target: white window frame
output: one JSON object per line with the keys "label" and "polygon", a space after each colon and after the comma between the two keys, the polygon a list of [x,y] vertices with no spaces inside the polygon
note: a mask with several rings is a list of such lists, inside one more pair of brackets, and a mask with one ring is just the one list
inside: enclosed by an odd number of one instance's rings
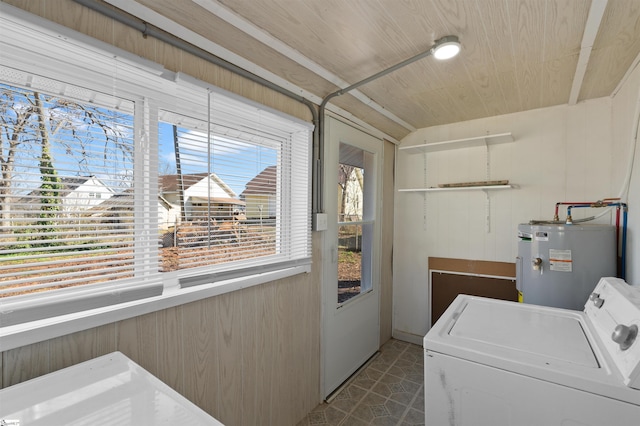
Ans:
{"label": "white window frame", "polygon": [[[136,179],[143,179],[151,189],[151,193],[135,192],[136,203],[147,204],[151,219],[157,221],[157,184],[157,135],[159,110],[174,108],[178,97],[189,103],[186,91],[198,96],[210,89],[253,105],[257,104],[182,75],[177,76],[157,64],[140,58],[127,52],[0,2],[0,63],[6,67],[46,77],[134,101],[136,129],[136,170],[145,170],[146,176],[136,172]],[[305,230],[309,256],[273,269],[243,271],[224,275],[214,282],[212,277],[192,287],[179,288],[179,279],[185,274],[178,271],[159,273],[162,277],[163,291],[160,295],[3,327],[1,321],[3,311],[11,310],[9,304],[0,300],[0,352],[87,329],[229,292],[310,271],[311,235],[310,223],[311,161],[311,124],[272,110],[277,114],[296,124],[307,136],[307,177],[303,180],[308,186],[307,214],[299,228]],[[58,296],[45,293],[35,296],[28,302],[37,305],[40,300]],[[148,235],[143,238],[157,238],[157,235]],[[136,216],[135,222],[146,219]],[[185,80],[190,89],[185,91]]]}

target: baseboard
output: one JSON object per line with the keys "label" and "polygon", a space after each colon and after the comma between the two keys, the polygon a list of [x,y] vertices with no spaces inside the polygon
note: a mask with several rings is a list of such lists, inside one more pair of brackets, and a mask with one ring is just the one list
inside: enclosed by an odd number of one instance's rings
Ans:
{"label": "baseboard", "polygon": [[423,340],[424,336],[414,334],[401,331],[394,329],[392,333],[393,338],[403,341],[421,346],[423,345]]}

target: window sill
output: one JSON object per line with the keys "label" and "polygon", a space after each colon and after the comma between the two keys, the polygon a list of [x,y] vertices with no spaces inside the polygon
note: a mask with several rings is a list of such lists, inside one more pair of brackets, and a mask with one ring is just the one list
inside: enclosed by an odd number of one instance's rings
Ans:
{"label": "window sill", "polygon": [[0,328],[0,352],[9,350],[92,328],[124,320],[138,316],[235,291],[303,273],[309,273],[311,269],[309,264],[286,269],[213,283],[184,288],[165,289],[162,295],[106,307],[74,313],[47,319]]}

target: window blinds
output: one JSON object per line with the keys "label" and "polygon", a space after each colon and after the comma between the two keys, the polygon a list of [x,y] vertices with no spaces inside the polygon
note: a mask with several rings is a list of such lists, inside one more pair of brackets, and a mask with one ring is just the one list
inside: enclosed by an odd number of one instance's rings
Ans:
{"label": "window blinds", "polygon": [[[87,91],[40,77],[32,80],[29,89],[5,84],[0,85],[0,112],[2,131],[2,174],[0,193],[0,301],[11,296],[12,308],[0,318],[3,326],[18,322],[90,308],[160,293],[162,288],[159,279],[147,279],[142,283],[140,278],[157,275],[156,247],[141,245],[137,236],[146,232],[135,224],[135,179],[136,143],[132,102],[110,99],[109,104],[119,104],[120,110],[100,106],[94,102],[49,93],[69,93],[80,95]],[[47,294],[47,303],[34,305],[34,297],[50,290],[60,290],[53,294]],[[83,292],[74,291],[74,287],[82,285]]]}
{"label": "window blinds", "polygon": [[[88,44],[43,28],[33,29],[27,22],[15,23],[0,16],[0,32],[12,35],[0,39],[0,88],[3,97],[0,106],[2,176],[0,180],[0,326],[42,319],[161,294],[163,289],[212,282],[310,263],[310,167],[311,125],[178,73],[174,74],[150,62],[91,40]],[[178,197],[184,189],[182,204],[163,182],[171,174],[179,176]],[[171,128],[170,153],[164,150],[159,116]],[[189,235],[190,220],[200,227]],[[25,128],[17,119],[28,112]],[[181,153],[180,172],[175,161]],[[166,155],[173,159],[166,168]]]}
{"label": "window blinds", "polygon": [[162,158],[172,160],[164,167],[172,173],[160,174],[159,194],[180,212],[174,215],[161,237],[163,247],[161,257],[164,270],[182,270],[180,286],[201,284],[310,262],[309,127],[290,122],[262,107],[252,106],[216,92],[209,92],[205,108],[210,113],[199,119],[165,111],[161,113],[160,148]]}

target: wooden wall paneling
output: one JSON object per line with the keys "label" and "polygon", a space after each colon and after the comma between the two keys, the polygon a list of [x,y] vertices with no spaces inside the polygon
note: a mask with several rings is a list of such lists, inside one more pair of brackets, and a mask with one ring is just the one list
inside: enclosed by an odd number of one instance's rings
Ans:
{"label": "wooden wall paneling", "polygon": [[163,64],[166,69],[176,72],[180,70],[182,61],[183,51],[166,43],[161,42],[156,40],[155,47],[155,52],[153,60],[158,63]]}
{"label": "wooden wall paneling", "polygon": [[216,418],[224,424],[233,425],[243,425],[242,416],[242,373],[242,344],[243,320],[241,307],[242,291],[233,291],[216,297],[216,321],[215,325],[218,329],[216,342],[217,342],[219,372],[218,411]]}
{"label": "wooden wall paneling", "polygon": [[93,11],[70,0],[45,1],[46,4],[44,17],[50,20],[105,42],[112,43],[114,35],[114,25],[112,20],[97,12]]}
{"label": "wooden wall paneling", "polygon": [[46,0],[2,0],[6,3],[20,8],[31,13],[41,16],[43,16],[45,12]]}
{"label": "wooden wall paneling", "polygon": [[305,312],[303,313],[304,323],[304,331],[306,334],[306,344],[301,349],[301,353],[306,355],[298,357],[303,361],[305,382],[301,384],[305,404],[301,418],[313,409],[321,402],[320,389],[320,334],[321,330],[320,321],[321,316],[320,311],[321,306],[320,299],[320,274],[312,274],[305,274],[305,282],[306,292],[304,297],[305,307]]}
{"label": "wooden wall paneling", "polygon": [[312,237],[312,256],[313,262],[311,266],[311,271],[308,275],[309,291],[309,311],[306,315],[310,322],[308,329],[311,336],[309,340],[309,346],[307,350],[307,376],[310,382],[308,389],[309,395],[308,400],[312,407],[312,409],[322,402],[322,397],[320,393],[321,381],[321,332],[322,328],[321,324],[322,276],[323,244],[324,232],[313,232]]}
{"label": "wooden wall paneling", "polygon": [[342,96],[333,98],[330,103],[350,112],[356,117],[368,123],[375,123],[376,128],[384,132],[395,139],[400,140],[410,132],[409,130],[388,118],[371,108],[368,107],[362,108],[362,102],[349,94],[346,94]]}
{"label": "wooden wall paneling", "polygon": [[157,312],[148,314],[121,321],[116,324],[116,348],[128,357],[155,376],[158,372],[157,355],[158,350],[157,331]]}
{"label": "wooden wall paneling", "polygon": [[[215,70],[211,69],[212,65],[208,62],[200,58],[183,51],[180,69],[183,72],[195,78],[206,82],[213,83],[211,80],[211,76],[216,74]],[[230,89],[223,87],[228,90]]]}
{"label": "wooden wall paneling", "polygon": [[255,349],[258,355],[256,362],[255,392],[259,397],[257,401],[256,414],[262,424],[266,426],[271,425],[273,401],[279,394],[272,394],[272,386],[275,381],[277,372],[275,368],[277,343],[275,339],[276,335],[275,323],[276,301],[276,286],[273,282],[259,287],[256,293],[256,325],[256,345]]}
{"label": "wooden wall paneling", "polygon": [[201,408],[216,418],[218,414],[219,375],[218,370],[219,364],[218,360],[219,352],[217,345],[217,338],[218,330],[216,316],[217,312],[216,299],[210,298],[191,303],[183,306],[183,318],[182,339],[184,363],[184,395]]}
{"label": "wooden wall paneling", "polygon": [[289,346],[291,363],[289,367],[291,373],[288,385],[291,389],[290,395],[291,399],[289,404],[290,416],[289,424],[297,424],[308,412],[298,415],[299,412],[304,409],[305,405],[304,394],[304,389],[307,382],[307,375],[305,371],[305,357],[301,355],[305,346],[308,335],[306,328],[307,305],[305,299],[307,289],[306,282],[294,283],[287,278],[284,283],[288,294],[299,294],[296,301],[290,296],[288,297],[291,304],[291,342]]}
{"label": "wooden wall paneling", "polygon": [[292,344],[290,349],[292,353],[292,381],[289,385],[292,389],[292,399],[290,407],[292,417],[290,424],[296,424],[316,406],[310,405],[308,388],[315,382],[309,376],[313,373],[309,370],[307,351],[309,339],[312,337],[310,315],[312,311],[309,298],[310,288],[308,276],[304,274],[304,279],[300,282],[296,282],[290,279],[286,279],[286,287],[288,287],[292,306]]}
{"label": "wooden wall paneling", "polygon": [[116,344],[115,340],[116,328],[114,323],[82,331],[52,339],[50,342],[50,355],[51,371],[55,371],[64,368],[110,353],[116,350]]}
{"label": "wooden wall paneling", "polygon": [[157,311],[157,346],[158,350],[157,357],[157,369],[156,376],[175,390],[182,394],[184,393],[184,356],[182,306]]}
{"label": "wooden wall paneling", "polygon": [[258,309],[257,296],[259,292],[259,287],[251,287],[242,291],[241,300],[242,325],[241,340],[242,347],[241,349],[242,355],[241,362],[242,400],[240,405],[242,408],[242,424],[249,425],[261,424],[261,419],[258,415],[257,408],[259,398],[266,395],[258,395],[257,391],[258,369],[258,360],[261,355],[258,349],[259,336],[258,321]]}
{"label": "wooden wall paneling", "polygon": [[[283,425],[292,424],[296,421],[291,414],[295,402],[293,384],[296,379],[291,368],[293,361],[292,345],[293,329],[298,318],[292,318],[293,304],[299,303],[298,294],[290,294],[289,288],[285,285],[283,280],[278,280],[276,285],[275,296],[274,326],[275,330],[275,343],[276,347],[274,369],[279,373],[273,377],[271,392],[276,397],[272,399],[273,403],[271,425]],[[296,357],[305,355],[297,353]]]}
{"label": "wooden wall paneling", "polygon": [[113,23],[114,28],[112,44],[117,47],[152,61],[157,61],[156,50],[156,44],[160,43],[158,40],[152,37],[144,37],[142,33],[128,26],[115,21]]}
{"label": "wooden wall paneling", "polygon": [[2,364],[3,368],[2,376],[3,386],[7,387],[51,372],[49,358],[50,360],[50,341],[45,341],[7,351],[2,353],[3,360]]}

